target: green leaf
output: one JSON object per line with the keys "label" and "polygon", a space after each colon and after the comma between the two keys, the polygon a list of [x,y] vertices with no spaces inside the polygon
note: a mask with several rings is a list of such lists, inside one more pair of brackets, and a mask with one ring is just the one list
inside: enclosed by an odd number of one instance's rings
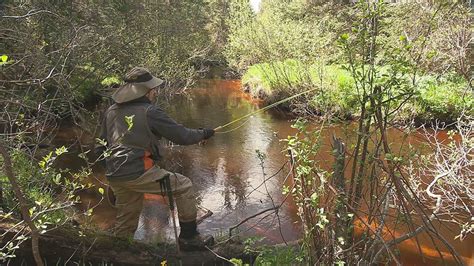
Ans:
{"label": "green leaf", "polygon": [[87,151],[86,151],[82,153],[79,154],[78,157],[86,161],[87,161],[87,154],[91,151],[89,150]]}
{"label": "green leaf", "polygon": [[104,193],[104,189],[102,188],[100,188],[98,189],[99,193],[103,195]]}
{"label": "green leaf", "polygon": [[8,56],[4,54],[1,56],[0,55],[0,60],[3,62],[7,62],[8,60]]}
{"label": "green leaf", "polygon": [[29,209],[29,215],[32,216],[32,215],[36,209],[36,207],[33,207]]}
{"label": "green leaf", "polygon": [[58,185],[60,184],[61,175],[59,172],[58,175],[57,173],[53,179],[53,182]]}
{"label": "green leaf", "polygon": [[231,258],[229,261],[235,265],[241,266],[243,265],[243,261],[241,259]]}
{"label": "green leaf", "polygon": [[343,237],[338,237],[337,239],[340,244],[343,245],[344,245],[345,242]]}
{"label": "green leaf", "polygon": [[345,33],[341,35],[340,38],[342,41],[347,41],[349,38],[349,34],[347,33]]}
{"label": "green leaf", "polygon": [[135,115],[130,115],[132,116],[125,116],[125,122],[126,122],[128,127],[127,130],[130,130],[133,126],[133,120]]}
{"label": "green leaf", "polygon": [[101,85],[108,86],[110,86],[116,84],[120,84],[120,81],[119,77],[115,76],[105,77],[101,82]]}
{"label": "green leaf", "polygon": [[100,145],[105,146],[107,146],[107,144],[106,140],[98,138],[96,138],[96,139]]}
{"label": "green leaf", "polygon": [[63,146],[61,147],[56,149],[55,152],[56,155],[59,156],[69,151],[68,150],[65,146]]}
{"label": "green leaf", "polygon": [[28,239],[27,238],[27,237],[23,235],[21,235],[17,237],[16,240],[20,241]]}
{"label": "green leaf", "polygon": [[311,196],[311,202],[316,203],[318,199],[318,195],[315,191]]}

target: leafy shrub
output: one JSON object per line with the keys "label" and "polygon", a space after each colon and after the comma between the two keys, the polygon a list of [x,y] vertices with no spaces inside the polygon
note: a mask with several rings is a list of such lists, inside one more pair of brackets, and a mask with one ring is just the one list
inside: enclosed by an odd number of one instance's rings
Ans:
{"label": "leafy shrub", "polygon": [[[12,161],[17,181],[23,192],[30,206],[30,214],[42,229],[46,229],[48,225],[54,225],[63,223],[69,218],[65,211],[73,206],[78,200],[74,194],[76,190],[86,187],[79,182],[82,177],[88,174],[84,172],[76,174],[71,177],[66,170],[59,170],[52,167],[57,158],[68,151],[65,147],[61,147],[45,155],[39,162],[31,158],[23,151],[17,150],[12,153]],[[0,181],[4,190],[3,207],[5,212],[17,217],[20,217],[18,202],[14,195],[7,177],[2,172],[0,175]]]}
{"label": "leafy shrub", "polygon": [[229,64],[242,72],[250,66],[259,63],[277,61],[283,61],[287,59],[296,59],[303,62],[310,62],[317,58],[328,61],[333,61],[337,59],[338,53],[337,48],[334,44],[339,32],[346,26],[348,8],[339,8],[340,6],[334,3],[318,4],[307,1],[262,1],[262,11],[255,15],[250,8],[248,1],[236,1],[231,5],[229,18],[226,23],[229,27],[229,37],[224,53]]}
{"label": "leafy shrub", "polygon": [[[265,238],[259,237],[249,237],[244,241],[245,247],[245,253],[250,254],[259,254],[252,265],[259,266],[282,265],[304,265],[305,259],[304,251],[298,246],[293,246],[291,245],[283,247],[262,245],[260,242]],[[240,259],[235,261],[231,261],[239,265],[244,265]]]}
{"label": "leafy shrub", "polygon": [[471,90],[466,82],[462,80],[436,79],[432,76],[425,76],[420,80],[416,95],[415,104],[420,119],[427,121],[435,119],[448,122],[454,122],[464,111],[468,115],[472,115],[474,111],[474,98]]}

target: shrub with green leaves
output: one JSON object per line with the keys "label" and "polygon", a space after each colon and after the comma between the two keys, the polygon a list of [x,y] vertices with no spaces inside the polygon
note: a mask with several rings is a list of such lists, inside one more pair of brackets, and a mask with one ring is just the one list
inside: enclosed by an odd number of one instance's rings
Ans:
{"label": "shrub with green leaves", "polygon": [[432,76],[422,77],[417,88],[415,102],[413,105],[418,114],[419,119],[426,121],[434,120],[435,119],[443,121],[452,122],[461,116],[464,111],[466,115],[472,116],[474,113],[474,99],[472,91],[468,86],[467,82],[459,78],[455,79],[437,79]]}
{"label": "shrub with green leaves", "polygon": [[[91,172],[84,170],[74,174],[69,173],[68,170],[57,169],[54,165],[58,157],[69,151],[63,146],[48,153],[38,160],[31,158],[28,154],[21,150],[14,150],[11,155],[15,177],[23,193],[28,205],[29,215],[41,234],[60,226],[71,220],[76,212],[72,207],[79,202],[79,197],[75,195],[76,191],[88,187],[80,181]],[[2,171],[0,177],[3,193],[2,204],[0,214],[0,221],[11,217],[15,220],[22,220],[20,213],[20,206],[8,179]],[[28,232],[21,232],[13,239],[6,239],[7,245],[1,247],[0,252],[0,261],[14,257],[15,249],[19,248],[19,244],[29,238]]]}
{"label": "shrub with green leaves", "polygon": [[347,13],[348,9],[335,3],[327,3],[323,4],[305,0],[289,1],[281,1],[267,0],[262,2],[260,12],[256,14],[252,12],[248,1],[239,1],[231,2],[230,14],[226,22],[229,28],[229,37],[224,53],[230,66],[235,68],[241,72],[246,70],[250,66],[258,63],[282,61],[289,59],[296,59],[303,62],[314,62],[316,58],[326,61],[335,61],[339,53],[334,43],[338,35],[346,26],[346,21],[349,17]]}
{"label": "shrub with green leaves", "polygon": [[[58,224],[64,222],[67,218],[64,211],[74,205],[80,199],[74,195],[75,191],[85,188],[85,185],[81,184],[80,180],[90,172],[81,172],[71,175],[68,170],[55,169],[54,164],[58,157],[69,151],[63,146],[48,153],[38,161],[29,157],[30,156],[20,150],[16,150],[12,155],[13,168],[18,182],[30,206],[30,213],[36,221],[40,221],[44,224]],[[2,171],[0,174],[0,182],[2,182],[4,190],[4,211],[14,216],[19,217],[19,211],[16,199],[11,188],[7,178]]]}

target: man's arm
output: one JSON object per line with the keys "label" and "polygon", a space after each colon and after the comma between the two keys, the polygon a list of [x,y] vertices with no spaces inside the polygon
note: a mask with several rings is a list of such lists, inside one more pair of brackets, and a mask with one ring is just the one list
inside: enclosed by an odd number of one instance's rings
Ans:
{"label": "man's arm", "polygon": [[182,145],[189,145],[198,143],[203,140],[209,137],[210,133],[205,130],[199,129],[191,129],[184,126],[178,123],[171,118],[161,109],[156,107],[153,107],[148,110],[147,114],[147,118],[149,126],[153,134],[161,136],[177,144]]}

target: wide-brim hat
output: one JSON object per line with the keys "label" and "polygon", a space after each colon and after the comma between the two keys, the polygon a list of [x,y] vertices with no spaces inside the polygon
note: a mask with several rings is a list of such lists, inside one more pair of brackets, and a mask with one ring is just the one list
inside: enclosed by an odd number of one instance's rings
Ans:
{"label": "wide-brim hat", "polygon": [[140,67],[134,67],[131,71],[127,73],[124,80],[126,83],[120,87],[113,93],[112,98],[116,103],[122,103],[134,100],[139,98],[145,95],[152,89],[161,85],[164,81],[152,75],[146,68]]}

